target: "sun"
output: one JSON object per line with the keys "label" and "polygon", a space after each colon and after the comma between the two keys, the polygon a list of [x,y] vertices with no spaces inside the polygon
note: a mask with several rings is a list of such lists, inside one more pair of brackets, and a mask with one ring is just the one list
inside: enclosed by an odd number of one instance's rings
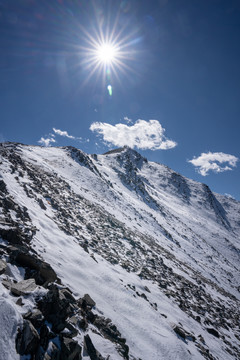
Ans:
{"label": "sun", "polygon": [[82,26],[79,27],[81,34],[81,45],[78,45],[80,61],[79,66],[83,71],[85,78],[81,86],[85,86],[89,81],[95,84],[99,84],[99,78],[102,78],[102,84],[111,97],[112,95],[113,87],[117,80],[120,85],[124,86],[126,77],[130,80],[130,76],[137,76],[136,70],[134,64],[137,60],[139,58],[137,49],[138,45],[141,41],[138,31],[134,28],[131,32],[127,25],[123,27],[118,21],[119,17],[114,18],[103,26],[101,22],[97,22],[90,30]]}
{"label": "sun", "polygon": [[114,64],[115,60],[116,62],[118,58],[118,48],[114,45],[110,43],[101,43],[103,44],[99,44],[96,49],[96,57],[99,62],[107,65]]}

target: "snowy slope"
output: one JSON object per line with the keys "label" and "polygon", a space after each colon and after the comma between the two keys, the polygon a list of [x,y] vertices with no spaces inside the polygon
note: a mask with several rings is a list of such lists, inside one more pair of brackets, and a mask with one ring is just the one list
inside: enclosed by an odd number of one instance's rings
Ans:
{"label": "snowy slope", "polygon": [[[96,303],[95,312],[111,319],[126,340],[129,347],[129,359],[155,360],[162,359],[235,359],[239,354],[239,296],[240,202],[212,193],[207,186],[185,178],[165,166],[148,161],[132,149],[124,148],[102,155],[88,155],[73,147],[57,148],[46,148],[13,144],[3,144],[1,148],[1,178],[7,188],[8,196],[22,209],[26,208],[29,216],[27,225],[37,230],[31,239],[31,248],[52,266],[64,285],[70,288],[76,298],[88,292]],[[97,348],[104,357],[112,359],[122,358],[113,345],[89,329]],[[3,228],[7,222],[20,223],[15,209],[0,213],[0,223]],[[175,326],[183,328],[188,336],[181,337]],[[82,345],[81,334],[77,338]],[[213,334],[210,329],[215,329],[217,333]]]}

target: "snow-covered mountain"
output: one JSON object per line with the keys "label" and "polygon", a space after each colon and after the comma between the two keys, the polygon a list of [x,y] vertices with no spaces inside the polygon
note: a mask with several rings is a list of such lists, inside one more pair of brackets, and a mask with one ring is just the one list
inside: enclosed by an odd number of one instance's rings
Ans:
{"label": "snow-covered mountain", "polygon": [[3,142],[0,146],[0,280],[0,360],[15,359],[102,359],[163,360],[214,359],[223,360],[240,358],[239,299],[240,295],[239,272],[240,244],[240,202],[212,192],[207,185],[186,178],[163,165],[149,161],[138,153],[127,147],[114,150],[102,155],[88,155],[74,147],[48,148]]}

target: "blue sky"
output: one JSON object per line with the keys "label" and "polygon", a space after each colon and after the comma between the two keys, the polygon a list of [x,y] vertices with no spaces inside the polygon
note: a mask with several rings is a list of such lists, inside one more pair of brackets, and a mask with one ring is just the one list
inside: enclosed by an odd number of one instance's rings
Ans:
{"label": "blue sky", "polygon": [[[22,0],[16,1],[0,0],[0,100],[1,116],[0,141],[14,141],[36,145],[48,143],[52,146],[73,145],[88,153],[101,153],[125,144],[132,146],[150,160],[162,163],[188,177],[208,184],[213,191],[230,194],[240,201],[240,166],[239,159],[240,108],[240,2],[236,0],[124,0],[98,0],[94,1],[80,0]],[[108,40],[117,48],[117,54],[111,64],[98,63],[95,55],[97,43]],[[112,90],[111,97],[108,88],[109,84]]]}

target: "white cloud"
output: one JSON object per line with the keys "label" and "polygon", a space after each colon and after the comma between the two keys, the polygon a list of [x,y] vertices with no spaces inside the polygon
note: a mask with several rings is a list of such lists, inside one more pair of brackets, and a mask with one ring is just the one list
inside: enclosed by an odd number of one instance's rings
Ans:
{"label": "white cloud", "polygon": [[51,143],[55,143],[56,141],[53,137],[47,138],[45,138],[41,137],[41,139],[37,142],[43,146],[50,146]]}
{"label": "white cloud", "polygon": [[56,135],[58,135],[70,139],[82,142],[86,142],[90,141],[85,139],[85,140],[80,137],[76,137],[71,135],[69,135],[67,131],[63,131],[59,129],[53,128],[53,132],[55,133],[50,133],[47,135],[45,135],[45,139],[43,136],[38,142],[38,143],[44,146],[50,146],[51,142],[52,143],[58,142],[55,139]]}
{"label": "white cloud", "polygon": [[103,136],[103,140],[116,146],[122,146],[127,145],[132,148],[147,149],[155,150],[162,149],[166,150],[167,149],[173,148],[178,144],[173,141],[166,138],[164,134],[165,130],[161,125],[158,120],[151,120],[147,121],[139,119],[131,126],[120,123],[113,126],[113,125],[106,123],[96,122],[91,124],[90,129],[91,131],[95,131]]}
{"label": "white cloud", "polygon": [[131,119],[126,116],[125,115],[124,120],[128,123],[132,123],[132,119]]}
{"label": "white cloud", "polygon": [[59,129],[53,128],[54,133],[58,135],[72,139],[75,139],[75,137],[71,135],[69,135],[67,131],[63,131]]}
{"label": "white cloud", "polygon": [[208,172],[211,171],[218,173],[230,170],[232,170],[232,167],[236,167],[237,161],[239,160],[236,156],[219,152],[217,152],[213,153],[210,152],[206,153],[202,153],[199,157],[195,157],[191,160],[187,160],[199,169],[196,170],[203,176],[204,176],[208,175]]}

